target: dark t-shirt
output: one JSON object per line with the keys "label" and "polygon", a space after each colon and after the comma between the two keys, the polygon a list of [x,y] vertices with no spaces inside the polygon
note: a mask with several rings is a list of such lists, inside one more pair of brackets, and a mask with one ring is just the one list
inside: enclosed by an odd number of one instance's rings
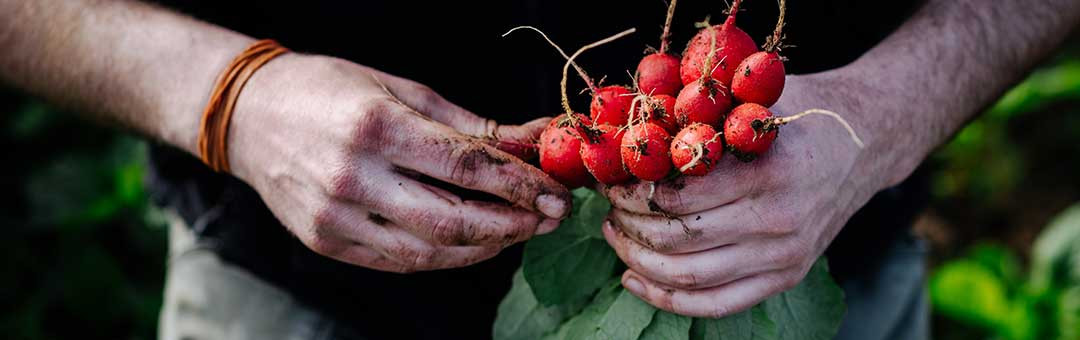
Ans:
{"label": "dark t-shirt", "polygon": [[[656,47],[666,7],[663,1],[453,1],[431,2],[395,1],[293,1],[278,3],[260,1],[197,1],[167,0],[158,3],[257,38],[272,38],[297,51],[338,56],[429,85],[444,97],[480,115],[508,123],[518,123],[559,112],[558,84],[563,59],[531,32],[501,39],[500,34],[517,25],[536,25],[568,50],[631,27],[638,28],[638,34],[590,51],[579,60],[594,76],[607,75],[608,83],[628,83],[627,70],[633,70],[647,45]],[[281,226],[250,187],[230,176],[214,174],[194,158],[168,146],[152,147],[150,181],[158,203],[176,208],[198,234],[224,258],[291,292],[295,296],[371,338],[440,338],[473,339],[488,337],[498,301],[509,289],[511,274],[520,263],[520,246],[511,247],[494,259],[466,268],[402,275],[368,270],[327,259],[308,250]],[[871,2],[855,0],[789,2],[786,41],[797,47],[786,49],[788,72],[807,73],[838,67],[852,61],[892,31],[916,8],[918,1]],[[924,177],[918,173],[902,185],[882,192],[854,217],[828,252],[837,279],[864,274],[874,267],[874,253],[906,231],[926,198]],[[722,21],[723,1],[683,1],[678,6],[673,29],[676,52],[695,32],[692,23],[712,14],[714,23]],[[737,21],[758,43],[771,31],[777,16],[776,1],[746,1]],[[574,97],[576,107],[584,107],[587,97]]]}

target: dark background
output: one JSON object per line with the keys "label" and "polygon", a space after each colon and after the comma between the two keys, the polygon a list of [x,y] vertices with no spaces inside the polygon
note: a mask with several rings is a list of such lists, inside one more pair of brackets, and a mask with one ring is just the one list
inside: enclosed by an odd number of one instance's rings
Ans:
{"label": "dark background", "polygon": [[[149,204],[144,181],[146,141],[127,133],[105,128],[10,89],[0,91],[0,145],[5,150],[0,175],[0,187],[8,189],[5,204],[0,204],[0,226],[7,233],[0,241],[0,335],[17,339],[88,338],[117,339],[154,339],[164,273],[166,245],[163,213]],[[638,34],[587,53],[580,62],[596,77],[609,74],[608,83],[628,83],[625,69],[632,69],[647,44],[656,47],[665,6],[661,1],[565,3],[556,1],[512,2],[450,2],[416,3],[365,2],[361,5],[327,1],[252,4],[240,1],[170,1],[166,4],[205,20],[222,23],[251,36],[276,38],[295,50],[339,56],[425,82],[451,100],[482,115],[518,122],[558,111],[558,95],[550,84],[557,84],[562,61],[554,51],[530,32],[500,39],[504,31],[516,25],[537,25],[568,50],[630,27],[638,27]],[[1023,271],[1033,240],[1052,217],[1080,198],[1080,75],[1080,43],[1074,38],[1026,80],[930,158],[925,166],[932,173],[932,207],[919,218],[916,229],[934,244],[933,268],[969,257],[974,245],[996,245],[1017,258]],[[843,65],[857,56],[903,18],[911,3],[854,1],[792,2],[789,9],[788,42],[797,46],[785,51],[790,72],[805,73]],[[944,339],[978,339],[995,335],[1013,339],[1008,316],[996,325],[980,322],[952,309],[935,315],[935,334]],[[674,45],[677,52],[694,31],[692,24],[710,13],[720,23],[723,4],[683,0],[677,13]],[[772,30],[777,9],[772,1],[749,1],[739,23],[757,42]],[[406,20],[391,22],[370,20],[371,12],[394,12]],[[455,78],[480,77],[479,86],[455,86]],[[1056,311],[1036,310],[1040,319],[1063,320]],[[402,68],[399,58],[417,61]],[[378,11],[360,6],[383,6]]]}

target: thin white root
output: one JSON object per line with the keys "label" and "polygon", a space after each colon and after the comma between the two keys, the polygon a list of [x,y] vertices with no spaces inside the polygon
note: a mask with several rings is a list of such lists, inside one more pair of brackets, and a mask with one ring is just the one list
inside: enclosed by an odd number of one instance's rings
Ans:
{"label": "thin white root", "polygon": [[659,53],[663,54],[667,53],[668,48],[670,44],[670,29],[673,17],[674,11],[676,7],[677,0],[671,0],[666,14],[665,22],[662,33],[661,38],[661,43]]}
{"label": "thin white root", "polygon": [[[520,29],[528,29],[536,32],[547,42],[558,51],[560,55],[566,59],[570,59],[563,49],[551,40],[544,32],[537,28],[532,26],[519,26],[511,29],[501,36],[505,37],[511,33]],[[572,63],[572,65],[582,78],[586,84],[589,90],[595,90],[596,88],[595,84],[583,69],[575,63]]]}
{"label": "thin white root", "polygon": [[680,172],[685,172],[691,168],[697,165],[702,160],[704,152],[702,144],[703,143],[693,144],[694,156],[691,161],[679,168]]}
{"label": "thin white root", "polygon": [[582,53],[589,49],[599,46],[618,39],[630,34],[635,33],[637,29],[631,28],[604,39],[592,43],[584,46],[579,49],[572,55],[567,58],[567,62],[564,66],[562,74],[561,86],[562,104],[564,109],[568,114],[572,114],[572,110],[569,105],[568,97],[566,93],[569,66],[574,65],[574,60]]}
{"label": "thin white root", "polygon": [[838,114],[832,111],[821,109],[809,109],[794,115],[775,119],[775,125],[783,125],[791,122],[811,114],[821,114],[829,116],[838,121],[849,133],[852,140],[860,149],[866,146],[858,136],[852,126]]}

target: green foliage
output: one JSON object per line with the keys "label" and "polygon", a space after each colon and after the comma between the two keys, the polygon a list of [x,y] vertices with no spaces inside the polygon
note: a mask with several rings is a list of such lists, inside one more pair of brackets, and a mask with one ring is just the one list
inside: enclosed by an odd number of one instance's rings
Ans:
{"label": "green foliage", "polygon": [[0,116],[5,122],[0,139],[9,160],[0,170],[0,182],[14,198],[14,204],[0,205],[0,221],[7,233],[0,243],[0,324],[5,338],[22,339],[78,338],[83,339],[155,339],[158,312],[161,305],[166,247],[164,226],[157,210],[150,206],[143,182],[146,144],[134,139],[93,125],[34,101],[0,92]]}
{"label": "green foliage", "polygon": [[576,214],[564,220],[556,231],[533,239],[526,243],[523,262],[524,275],[542,305],[548,306],[575,302],[590,296],[606,282],[615,273],[617,258],[607,245],[600,229],[602,221],[610,207],[610,203],[602,196],[590,194],[582,188],[574,192]]}
{"label": "green foliage", "polygon": [[583,307],[584,303],[559,305],[548,307],[542,306],[532,293],[532,289],[519,269],[514,276],[512,289],[498,307],[497,318],[493,328],[494,338],[503,339],[537,339],[549,331],[558,327],[562,321],[573,315],[577,314]]}
{"label": "green foliage", "polygon": [[836,334],[845,311],[842,290],[833,282],[824,259],[819,259],[803,281],[793,289],[777,295],[746,311],[720,319],[689,318],[659,310],[644,302],[621,287],[616,254],[603,239],[599,226],[610,209],[610,203],[600,195],[588,189],[579,189],[574,192],[574,209],[572,215],[554,232],[527,242],[521,274],[515,277],[513,288],[501,304],[493,331],[494,339],[550,339],[828,339]]}
{"label": "green foliage", "polygon": [[1036,242],[1029,275],[1025,277],[1019,270],[1018,259],[1007,249],[998,245],[985,244],[974,247],[966,256],[947,262],[934,272],[930,282],[931,297],[936,310],[945,316],[988,331],[1005,339],[1022,340],[1033,339],[1080,339],[1080,276],[1080,262],[1077,257],[1080,252],[1080,202],[1066,210],[1047,227]]}

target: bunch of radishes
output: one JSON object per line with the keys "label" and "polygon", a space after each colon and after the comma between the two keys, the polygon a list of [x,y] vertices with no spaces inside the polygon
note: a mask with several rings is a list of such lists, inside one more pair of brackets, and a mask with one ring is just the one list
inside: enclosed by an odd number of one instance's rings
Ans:
{"label": "bunch of radishes", "polygon": [[[562,83],[565,114],[555,118],[539,137],[540,166],[549,175],[571,188],[588,185],[594,180],[608,185],[623,183],[635,177],[647,181],[657,181],[674,174],[673,168],[686,175],[703,176],[714,168],[726,150],[742,161],[750,162],[768,150],[776,136],[778,127],[808,114],[824,113],[840,120],[852,135],[857,144],[862,145],[852,130],[837,114],[823,110],[811,110],[784,118],[774,117],[768,108],[778,100],[783,90],[785,79],[784,58],[779,55],[785,11],[784,0],[780,0],[780,13],[777,26],[760,51],[750,36],[734,24],[740,1],[735,0],[724,23],[711,26],[707,24],[689,41],[681,59],[669,52],[670,27],[676,0],[670,0],[659,50],[644,57],[637,68],[635,89],[617,85],[597,87],[580,66],[573,59],[585,50],[628,34],[631,30],[587,46],[568,57],[557,45],[548,40],[567,60]],[[584,80],[592,94],[589,117],[572,111],[566,96],[566,72],[572,65]]]}

